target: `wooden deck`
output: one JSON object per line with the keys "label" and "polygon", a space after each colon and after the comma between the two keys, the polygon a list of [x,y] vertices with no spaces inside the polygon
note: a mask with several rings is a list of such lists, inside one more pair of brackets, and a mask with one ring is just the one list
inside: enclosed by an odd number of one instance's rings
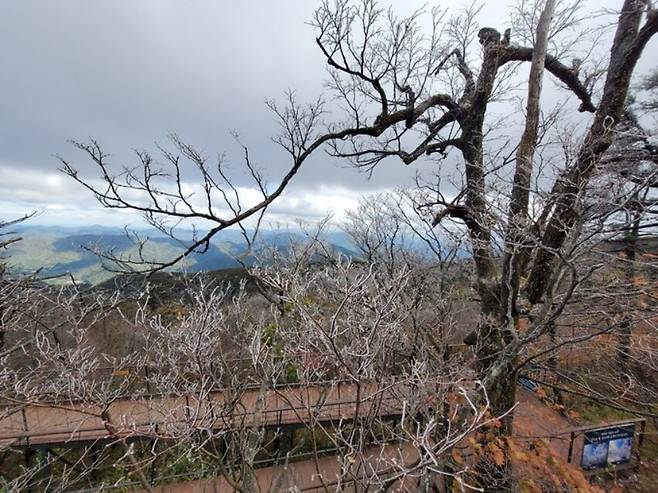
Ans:
{"label": "wooden deck", "polygon": [[380,416],[401,414],[407,391],[403,384],[394,384],[383,389],[374,384],[334,383],[302,387],[285,387],[273,389],[248,389],[240,392],[228,391],[209,392],[201,398],[197,396],[153,396],[146,398],[117,400],[106,406],[74,403],[37,403],[15,408],[5,406],[0,411],[0,444],[7,446],[39,446],[129,437],[169,436],[176,437],[188,430],[228,430],[243,426],[276,426],[314,423],[361,417],[374,413]]}

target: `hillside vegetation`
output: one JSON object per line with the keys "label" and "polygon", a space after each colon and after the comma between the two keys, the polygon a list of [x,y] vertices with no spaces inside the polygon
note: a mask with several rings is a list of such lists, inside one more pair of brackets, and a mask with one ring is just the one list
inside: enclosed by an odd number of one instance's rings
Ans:
{"label": "hillside vegetation", "polygon": [[[40,276],[55,284],[69,283],[72,275],[79,282],[98,284],[115,277],[116,264],[104,264],[94,251],[111,251],[116,257],[138,259],[138,248],[121,229],[97,227],[79,228],[33,227],[23,228],[20,232],[22,240],[10,246],[6,255],[10,269],[16,273],[26,274],[38,272]],[[176,265],[175,270],[193,273],[237,268],[241,266],[239,259],[248,265],[254,262],[254,256],[248,253],[246,244],[239,234],[234,233],[217,242],[212,243],[204,254],[192,254],[184,261]],[[141,252],[142,256],[150,261],[157,262],[172,258],[185,252],[185,245],[155,232],[144,232],[148,240]],[[258,247],[268,246],[283,249],[293,241],[303,240],[302,234],[264,231]],[[334,248],[349,255],[354,253],[345,244],[339,233],[331,238]]]}

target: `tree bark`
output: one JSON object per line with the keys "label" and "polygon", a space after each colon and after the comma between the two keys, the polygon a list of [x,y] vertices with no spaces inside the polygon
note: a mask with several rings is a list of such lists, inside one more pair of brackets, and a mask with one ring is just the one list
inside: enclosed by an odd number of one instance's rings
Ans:
{"label": "tree bark", "polygon": [[623,288],[631,292],[627,297],[627,302],[624,307],[625,313],[621,324],[618,341],[617,354],[617,358],[620,371],[624,372],[628,370],[628,364],[632,333],[631,322],[632,316],[628,313],[632,308],[635,296],[633,289],[635,283],[636,267],[637,247],[641,215],[641,205],[637,204],[638,210],[634,212],[634,217],[629,229],[624,234],[624,276],[625,286]]}
{"label": "tree bark", "polygon": [[[516,353],[504,355],[506,343],[510,340],[512,327],[517,323],[516,306],[523,255],[519,247],[527,236],[528,208],[534,156],[536,147],[540,110],[540,100],[550,28],[557,0],[547,0],[538,21],[535,46],[533,50],[529,80],[525,127],[516,156],[516,166],[507,225],[506,244],[499,294],[491,299],[482,299],[484,316],[488,316],[481,323],[477,347],[480,370],[484,380],[488,382],[486,388],[493,416],[502,416],[500,427],[493,430],[494,434],[504,439],[498,441],[504,452],[503,464],[483,464],[480,476],[487,479],[485,491],[507,491],[511,489],[510,461],[505,439],[513,434],[513,408],[516,402]],[[508,359],[501,364],[491,366],[494,361],[500,362],[501,356]]]}
{"label": "tree bark", "polygon": [[615,125],[622,119],[632,74],[642,52],[648,41],[658,30],[658,12],[654,9],[648,11],[646,23],[640,27],[647,3],[643,0],[626,0],[620,15],[612,48],[603,95],[592,124],[581,148],[576,163],[555,183],[544,216],[550,216],[535,256],[526,287],[528,301],[534,304],[540,301],[548,288],[549,280],[555,267],[556,257],[555,252],[560,250],[577,219],[576,207],[580,191],[588,182],[595,166],[603,154],[611,146]]}
{"label": "tree bark", "polygon": [[540,99],[547,54],[550,25],[555,12],[556,0],[547,0],[539,19],[536,31],[536,40],[533,52],[529,77],[525,127],[516,155],[516,166],[507,222],[506,243],[501,282],[501,316],[509,326],[514,322],[510,317],[516,318],[516,301],[518,293],[521,271],[525,265],[528,252],[527,248],[529,229],[528,209],[534,157],[536,149],[540,112]]}

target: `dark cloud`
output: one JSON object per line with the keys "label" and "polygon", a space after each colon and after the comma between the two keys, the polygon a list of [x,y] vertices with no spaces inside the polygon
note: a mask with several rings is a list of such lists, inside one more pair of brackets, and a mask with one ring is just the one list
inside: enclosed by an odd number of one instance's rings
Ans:
{"label": "dark cloud", "polygon": [[[210,155],[225,151],[239,153],[228,132],[235,129],[253,150],[254,158],[269,170],[273,180],[286,165],[286,159],[267,139],[275,130],[274,122],[264,105],[265,97],[278,97],[288,88],[296,88],[301,99],[311,99],[321,92],[325,71],[314,43],[314,33],[307,23],[315,5],[311,2],[129,1],[71,1],[50,2],[19,0],[1,3],[0,16],[3,20],[0,54],[1,115],[0,128],[0,164],[52,171],[57,166],[54,154],[77,157],[65,140],[95,137],[121,162],[131,161],[130,148],[152,148],[154,141],[164,142],[168,133],[175,132]],[[299,180],[308,183],[335,183],[345,180],[325,158],[316,160]]]}
{"label": "dark cloud", "polygon": [[[35,173],[53,173],[58,164],[55,153],[71,158],[89,174],[84,158],[66,143],[67,139],[97,138],[120,164],[132,161],[131,148],[152,148],[155,141],[163,142],[172,131],[210,155],[227,150],[229,158],[239,159],[239,152],[228,132],[236,129],[252,150],[252,156],[274,182],[287,167],[287,159],[267,140],[277,127],[264,105],[264,98],[281,96],[286,89],[295,88],[301,100],[311,100],[321,93],[326,67],[314,43],[314,32],[307,23],[319,2],[307,0],[284,1],[154,0],[58,0],[2,0],[0,8],[0,168],[13,178],[22,171],[33,183]],[[294,183],[298,194],[321,186],[355,190],[372,190],[409,184],[415,170],[394,161],[386,162],[371,179],[321,154],[306,165]],[[504,25],[505,0],[487,1],[483,18],[495,25]],[[423,1],[394,0],[394,9],[404,13],[422,5]],[[70,187],[63,186],[59,202],[70,201]],[[29,204],[30,190],[20,195]]]}

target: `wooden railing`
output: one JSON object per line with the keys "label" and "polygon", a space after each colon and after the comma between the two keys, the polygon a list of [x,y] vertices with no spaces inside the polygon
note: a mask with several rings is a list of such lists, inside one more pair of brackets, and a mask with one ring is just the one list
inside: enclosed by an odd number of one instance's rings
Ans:
{"label": "wooden railing", "polygon": [[152,396],[135,399],[120,399],[103,406],[93,403],[76,403],[40,402],[14,408],[5,406],[0,411],[0,442],[6,446],[32,446],[131,437],[168,436],[175,437],[190,430],[229,430],[247,426],[313,425],[314,423],[370,416],[391,416],[401,414],[409,393],[403,381],[384,386],[373,383],[326,382],[305,386],[289,386],[268,389],[256,388],[218,390],[209,392],[204,395],[164,396]]}

